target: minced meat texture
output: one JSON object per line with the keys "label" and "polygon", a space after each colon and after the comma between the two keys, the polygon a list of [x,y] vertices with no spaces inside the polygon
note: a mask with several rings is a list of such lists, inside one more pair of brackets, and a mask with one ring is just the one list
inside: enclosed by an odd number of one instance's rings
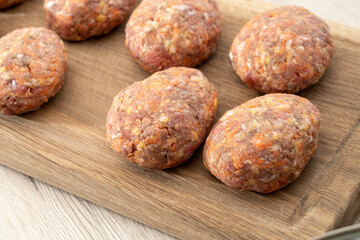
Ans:
{"label": "minced meat texture", "polygon": [[123,156],[143,167],[163,169],[174,167],[186,161],[194,152],[206,136],[215,118],[215,113],[217,106],[217,93],[215,88],[199,70],[181,67],[176,67],[154,74],[143,81],[137,82],[123,90],[115,97],[107,118],[107,136],[112,148]]}
{"label": "minced meat texture", "polygon": [[152,73],[171,67],[181,66],[188,67],[193,67],[205,61],[216,50],[216,46],[219,40],[221,23],[221,18],[220,13],[214,0],[169,0],[165,1],[159,0],[143,0],[139,6],[133,12],[126,27],[126,45],[134,59],[139,63],[142,68]]}
{"label": "minced meat texture", "polygon": [[63,84],[66,68],[67,56],[65,47],[63,43],[56,33],[48,29],[42,28],[24,28],[13,31],[0,39],[0,113],[7,114],[19,114],[38,109],[43,103],[47,102],[49,98],[56,94]]}
{"label": "minced meat texture", "polygon": [[215,176],[230,187],[243,190],[249,190],[264,193],[274,192],[295,180],[300,174],[309,160],[314,155],[318,142],[318,132],[320,121],[320,114],[316,106],[304,98],[289,94],[269,94],[251,100],[226,112],[212,130],[205,144],[204,155],[204,164],[211,172]]}
{"label": "minced meat texture", "polygon": [[255,17],[249,22],[245,24],[237,35],[232,45],[230,52],[230,58],[234,69],[240,77],[249,87],[265,93],[279,92],[290,93],[294,93],[304,89],[316,83],[323,75],[330,62],[333,44],[327,24],[319,18],[307,10],[301,7],[291,6],[286,6],[264,12]]}
{"label": "minced meat texture", "polygon": [[84,40],[91,37],[103,35],[109,33],[114,28],[123,22],[130,13],[135,4],[136,0],[44,0],[44,6],[46,19],[49,27],[55,31],[63,39],[73,41],[77,41]]}

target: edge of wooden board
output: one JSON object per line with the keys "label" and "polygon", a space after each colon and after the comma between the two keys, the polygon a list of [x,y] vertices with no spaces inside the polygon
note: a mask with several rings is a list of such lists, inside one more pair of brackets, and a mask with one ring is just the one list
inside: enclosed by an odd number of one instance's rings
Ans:
{"label": "edge of wooden board", "polygon": [[[24,137],[19,129],[28,127],[33,122],[18,118],[13,118],[5,128],[0,127],[0,134],[7,135],[8,139],[19,139],[27,145],[17,146],[10,140],[6,149],[0,153],[1,163],[9,167],[92,202],[177,237],[189,239],[193,238],[200,239],[231,239],[240,234],[235,231],[229,235],[211,228],[202,222],[199,227],[193,224],[195,220],[191,213],[181,212],[179,208],[168,208],[173,204],[165,202],[163,207],[154,202],[144,202],[144,198],[129,190],[121,187],[127,185],[114,183],[110,186],[111,179],[108,174],[104,177],[100,175],[88,175],[94,172],[93,168],[90,172],[83,171],[81,167],[70,161],[66,160],[59,165],[61,154],[55,156],[51,152],[60,152],[63,146],[57,146],[45,145],[36,152],[29,150],[38,148],[39,144],[46,143],[40,137],[32,134]],[[317,193],[315,204],[303,214],[300,210],[294,216],[294,225],[283,223],[279,225],[274,224],[273,229],[265,229],[256,233],[260,237],[271,236],[271,239],[282,239],[287,236],[296,239],[309,238],[348,224],[356,215],[345,215],[359,209],[359,193],[360,185],[357,179],[358,172],[353,172],[347,167],[343,166],[338,173],[334,173],[334,178],[324,188],[324,192]],[[354,144],[360,140],[360,131],[357,127],[349,131],[344,144],[333,159],[344,158],[343,164],[349,164],[355,161],[360,164],[359,160],[352,153],[350,144]],[[15,149],[29,155],[25,164],[20,164],[4,157],[15,153]],[[333,196],[321,197],[335,192],[340,192],[343,185],[350,189],[347,195],[340,194],[332,197],[337,199],[337,205],[330,209],[325,206],[329,206],[328,199]],[[113,156],[113,152],[109,150],[106,141],[103,145],[98,147],[104,152],[102,161]],[[92,129],[76,122],[79,130],[84,129],[89,133]],[[22,125],[21,128],[14,128],[7,132],[9,125]],[[93,137],[101,138],[103,134],[99,132],[92,132]],[[242,237],[252,238],[254,233],[244,233]],[[141,211],[145,208],[152,214],[142,215]],[[166,219],[171,219],[173,224],[166,223]],[[170,189],[166,194],[173,194]],[[326,217],[319,220],[319,215]],[[109,175],[116,174],[115,170]],[[163,172],[157,172],[160,176]],[[249,226],[250,230],[255,227]],[[101,173],[100,167],[97,171]]]}

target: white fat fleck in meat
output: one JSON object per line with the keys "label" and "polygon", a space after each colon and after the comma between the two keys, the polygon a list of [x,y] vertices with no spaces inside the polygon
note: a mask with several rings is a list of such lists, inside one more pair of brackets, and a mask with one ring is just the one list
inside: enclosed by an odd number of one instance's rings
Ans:
{"label": "white fat fleck in meat", "polygon": [[12,74],[9,73],[11,72],[6,72],[2,73],[2,75],[3,80],[5,80],[6,81],[11,79],[12,75]]}
{"label": "white fat fleck in meat", "polygon": [[38,80],[34,78],[31,79],[32,86],[34,86],[38,85]]}
{"label": "white fat fleck in meat", "polygon": [[224,118],[227,118],[233,115],[234,113],[234,111],[232,110],[228,111],[224,116]]}
{"label": "white fat fleck in meat", "polygon": [[260,56],[260,59],[261,63],[266,64],[268,59],[269,59],[269,54],[267,52],[263,52]]}
{"label": "white fat fleck in meat", "polygon": [[122,136],[122,133],[120,133],[112,135],[113,140],[114,139]]}
{"label": "white fat fleck in meat", "polygon": [[249,164],[252,165],[252,161],[248,159],[244,161],[245,164]]}
{"label": "white fat fleck in meat", "polygon": [[170,85],[168,86],[163,90],[170,91],[174,88],[174,87]]}
{"label": "white fat fleck in meat", "polygon": [[192,10],[188,12],[188,15],[191,16],[195,14],[197,12],[194,10]]}
{"label": "white fat fleck in meat", "polygon": [[229,57],[232,62],[233,60],[233,55],[231,51],[229,54]]}
{"label": "white fat fleck in meat", "polygon": [[18,59],[23,57],[25,55],[21,54],[17,54],[17,57]]}
{"label": "white fat fleck in meat", "polygon": [[293,164],[293,166],[296,166],[298,164],[297,161],[298,163],[297,159],[294,159]]}
{"label": "white fat fleck in meat", "polygon": [[32,87],[32,83],[27,81],[27,82],[24,83],[24,85],[28,87]]}
{"label": "white fat fleck in meat", "polygon": [[110,0],[109,2],[108,0],[108,5],[123,5],[123,3],[124,5],[123,0]]}
{"label": "white fat fleck in meat", "polygon": [[147,51],[147,44],[146,41],[142,48],[142,51],[145,52]]}
{"label": "white fat fleck in meat", "polygon": [[54,1],[49,1],[46,5],[47,8],[51,8],[54,4]]}
{"label": "white fat fleck in meat", "polygon": [[208,20],[209,20],[209,17],[207,13],[204,13],[205,19]]}
{"label": "white fat fleck in meat", "polygon": [[161,122],[167,123],[169,120],[169,118],[164,114],[163,113],[159,119]]}
{"label": "white fat fleck in meat", "polygon": [[146,28],[145,26],[140,34],[142,35],[145,35],[150,31],[153,29],[153,21],[149,20],[146,24]]}
{"label": "white fat fleck in meat", "polygon": [[299,52],[304,52],[305,49],[304,46],[300,45],[296,47],[296,50]]}
{"label": "white fat fleck in meat", "polygon": [[274,180],[276,176],[274,175],[270,175],[272,176],[268,176],[263,178],[259,178],[259,181],[264,182],[269,182],[273,180],[273,178]]}
{"label": "white fat fleck in meat", "polygon": [[187,10],[188,9],[190,8],[186,5],[175,5],[173,6],[172,7],[172,8],[177,9],[183,11]]}
{"label": "white fat fleck in meat", "polygon": [[242,51],[245,46],[245,41],[242,41],[244,42],[240,42],[242,43],[238,45],[237,50],[239,53]]}
{"label": "white fat fleck in meat", "polygon": [[270,147],[271,151],[280,151],[281,150],[279,146],[279,145],[274,144],[274,145]]}
{"label": "white fat fleck in meat", "polygon": [[16,90],[16,82],[17,81],[13,80],[11,82],[11,90],[14,91]]}
{"label": "white fat fleck in meat", "polygon": [[245,124],[242,124],[241,126],[242,130],[246,131],[246,129],[247,129]]}
{"label": "white fat fleck in meat", "polygon": [[296,39],[300,41],[307,41],[311,40],[309,37],[303,36],[300,35],[299,37],[298,35]]}
{"label": "white fat fleck in meat", "polygon": [[290,39],[286,41],[286,50],[289,50],[287,51],[292,50],[291,46],[292,42],[292,39]]}

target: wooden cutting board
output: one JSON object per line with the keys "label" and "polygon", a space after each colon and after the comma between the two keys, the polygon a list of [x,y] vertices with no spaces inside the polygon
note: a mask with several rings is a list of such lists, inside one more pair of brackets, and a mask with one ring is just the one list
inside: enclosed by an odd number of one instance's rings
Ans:
{"label": "wooden cutting board", "polygon": [[[124,45],[124,24],[108,35],[78,43],[66,43],[69,59],[65,85],[61,91],[38,111],[20,116],[0,116],[0,163],[93,202],[178,237],[190,239],[305,239],[350,223],[359,209],[360,167],[360,132],[359,128],[360,122],[360,31],[336,24],[330,24],[334,40],[334,53],[329,69],[319,83],[299,94],[317,105],[321,113],[320,143],[317,152],[296,182],[273,194],[261,194],[232,190],[213,177],[204,167],[202,161],[202,145],[186,164],[166,171],[142,169],[121,158],[109,148],[105,135],[105,120],[114,95],[123,88],[148,76],[130,57]],[[217,0],[223,16],[223,31],[218,50],[209,61],[199,67],[219,91],[219,108],[217,112],[217,119],[227,110],[259,95],[244,85],[231,69],[228,52],[233,39],[243,24],[255,15],[272,6],[255,0]],[[27,0],[24,4],[4,12],[0,12],[0,36],[20,27],[45,26],[41,0]]]}

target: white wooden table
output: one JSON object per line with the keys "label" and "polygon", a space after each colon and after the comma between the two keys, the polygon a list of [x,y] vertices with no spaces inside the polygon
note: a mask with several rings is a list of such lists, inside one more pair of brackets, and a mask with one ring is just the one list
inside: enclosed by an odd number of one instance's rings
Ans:
{"label": "white wooden table", "polygon": [[[104,208],[32,178],[17,172],[0,164],[0,239],[173,239],[169,235],[120,215]],[[315,13],[322,18],[354,27],[360,28],[360,1],[356,0],[265,0],[280,5],[285,5],[296,4],[307,8]],[[360,223],[360,214],[357,219],[354,223]]]}

